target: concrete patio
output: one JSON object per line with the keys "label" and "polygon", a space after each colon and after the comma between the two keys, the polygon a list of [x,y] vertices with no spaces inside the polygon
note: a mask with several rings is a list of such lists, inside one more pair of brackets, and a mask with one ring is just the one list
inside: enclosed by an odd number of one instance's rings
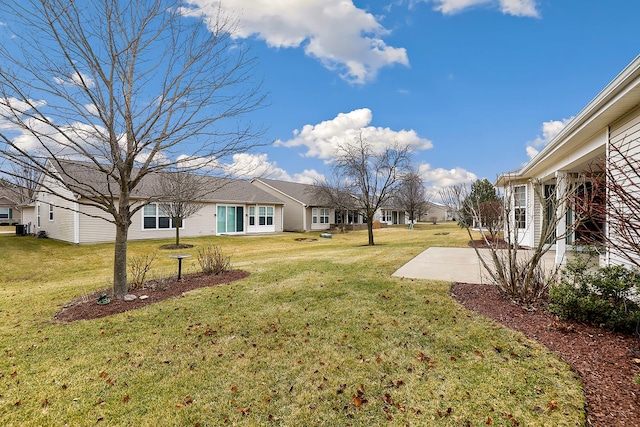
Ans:
{"label": "concrete patio", "polygon": [[[419,279],[440,280],[452,282],[475,283],[488,283],[489,279],[480,262],[473,248],[453,248],[433,247],[426,250],[414,258],[395,272],[392,276],[399,277]],[[543,264],[550,269],[554,267],[555,252],[549,251],[543,256]],[[488,249],[479,249],[481,256],[492,266],[491,256]]]}

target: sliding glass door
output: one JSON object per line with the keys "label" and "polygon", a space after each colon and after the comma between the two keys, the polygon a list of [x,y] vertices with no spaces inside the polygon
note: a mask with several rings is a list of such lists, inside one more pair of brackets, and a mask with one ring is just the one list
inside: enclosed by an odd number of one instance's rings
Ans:
{"label": "sliding glass door", "polygon": [[217,234],[228,233],[240,233],[244,232],[244,206],[232,206],[218,205],[217,210]]}

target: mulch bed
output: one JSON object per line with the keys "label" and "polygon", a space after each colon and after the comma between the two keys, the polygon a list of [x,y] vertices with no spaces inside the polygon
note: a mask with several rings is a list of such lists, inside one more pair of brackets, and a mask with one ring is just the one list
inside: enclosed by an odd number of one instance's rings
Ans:
{"label": "mulch bed", "polygon": [[636,336],[620,333],[616,333],[580,323],[559,320],[554,316],[541,309],[534,311],[528,311],[508,299],[503,297],[495,286],[457,283],[451,287],[451,294],[453,298],[469,309],[524,334],[528,337],[539,342],[557,354],[577,372],[583,382],[587,403],[587,421],[589,426],[640,426],[640,385],[634,383],[634,377],[640,375],[640,339]]}
{"label": "mulch bed", "polygon": [[[86,320],[99,318],[136,309],[171,298],[180,296],[185,292],[199,288],[223,284],[242,279],[248,276],[248,272],[237,270],[233,270],[219,275],[206,275],[202,273],[186,275],[179,282],[176,278],[169,283],[151,282],[141,289],[129,291],[138,298],[132,301],[117,300],[111,297],[113,290],[106,290],[95,292],[64,306],[54,317],[57,321],[70,322],[78,320]],[[103,293],[107,293],[111,298],[111,303],[104,305],[97,304],[97,299]],[[143,299],[139,297],[144,295],[149,298]]]}

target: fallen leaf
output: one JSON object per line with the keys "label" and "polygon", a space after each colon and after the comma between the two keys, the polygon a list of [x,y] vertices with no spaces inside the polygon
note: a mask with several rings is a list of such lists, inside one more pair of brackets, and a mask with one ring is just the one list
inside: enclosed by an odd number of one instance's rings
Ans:
{"label": "fallen leaf", "polygon": [[130,398],[130,396],[129,395],[125,395],[123,398],[123,403],[125,403],[129,402]]}
{"label": "fallen leaf", "polygon": [[553,410],[557,409],[558,405],[558,402],[555,400],[551,400],[547,405],[549,411],[553,411]]}
{"label": "fallen leaf", "polygon": [[240,412],[244,415],[247,415],[250,411],[250,407],[237,407],[236,410]]}

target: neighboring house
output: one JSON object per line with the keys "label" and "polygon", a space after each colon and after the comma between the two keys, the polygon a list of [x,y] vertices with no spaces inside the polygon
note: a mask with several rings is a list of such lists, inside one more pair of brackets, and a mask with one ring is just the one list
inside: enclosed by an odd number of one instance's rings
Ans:
{"label": "neighboring house", "polygon": [[328,202],[319,200],[316,191],[316,187],[312,185],[278,180],[262,178],[255,178],[250,182],[256,187],[284,201],[283,214],[284,218],[283,223],[283,227],[284,231],[305,231],[326,230],[336,223],[335,209],[331,208]]}
{"label": "neighboring house", "polygon": [[374,221],[378,221],[384,224],[390,225],[409,224],[409,214],[403,210],[392,206],[388,205],[380,208],[375,214],[374,217]]}
{"label": "neighboring house", "polygon": [[[409,224],[409,213],[399,208],[390,206],[385,206],[387,207],[380,208],[374,217],[374,220],[378,220],[382,223],[390,225]],[[426,211],[421,214],[417,221],[420,222],[443,222],[453,219],[453,216],[446,206],[438,203],[428,201],[427,203]]]}
{"label": "neighboring house", "polygon": [[16,198],[15,192],[10,189],[4,187],[0,187],[0,225],[13,225],[21,222],[21,208]]}
{"label": "neighboring house", "polygon": [[[24,208],[24,221],[32,222],[31,233],[46,232],[48,237],[77,244],[115,241],[115,226],[106,220],[110,216],[97,207],[84,205],[85,199],[68,189],[85,182],[93,191],[105,195],[109,194],[105,176],[86,163],[64,161],[64,172],[59,173],[65,185],[59,185],[49,177],[45,177],[36,190],[33,205]],[[282,231],[283,217],[283,201],[276,197],[252,185],[248,181],[218,178],[207,178],[207,182],[216,189],[202,201],[205,206],[193,216],[185,219],[180,232],[181,237],[191,237],[227,234],[269,233]],[[175,234],[175,229],[170,218],[163,213],[162,203],[150,203],[133,215],[128,236],[129,240],[172,238]],[[149,174],[133,192],[130,200],[145,203],[154,187],[153,176]],[[55,187],[57,194],[64,194],[64,198],[43,189],[49,186]]]}
{"label": "neighboring house", "polygon": [[421,215],[419,219],[420,222],[442,222],[449,221],[455,219],[451,211],[444,205],[440,203],[432,202],[427,202],[427,207],[426,212]]}
{"label": "neighboring house", "polygon": [[[640,151],[636,149],[640,140],[640,55],[616,77],[590,102],[527,164],[518,171],[503,174],[498,178],[497,185],[506,189],[506,194],[511,194],[510,207],[511,221],[517,228],[516,235],[521,245],[534,246],[540,241],[540,232],[545,215],[554,207],[554,202],[551,198],[563,191],[556,191],[556,186],[571,185],[571,180],[593,167],[595,159],[607,158],[611,148],[619,144],[632,142],[636,148],[635,155],[640,163]],[[582,236],[580,234],[594,228],[606,228],[606,224],[586,224],[569,233],[567,237],[549,243],[556,252],[556,264],[565,263],[566,253],[574,244],[579,244]],[[572,217],[570,209],[565,218],[559,222],[556,228],[556,236],[564,236],[571,227]],[[535,194],[532,184],[536,180],[543,183],[545,192],[550,198],[540,197]],[[608,264],[621,262],[608,252],[601,262]],[[634,182],[628,183],[632,187],[639,187],[639,180],[637,176]],[[590,191],[587,184],[584,191]]]}

